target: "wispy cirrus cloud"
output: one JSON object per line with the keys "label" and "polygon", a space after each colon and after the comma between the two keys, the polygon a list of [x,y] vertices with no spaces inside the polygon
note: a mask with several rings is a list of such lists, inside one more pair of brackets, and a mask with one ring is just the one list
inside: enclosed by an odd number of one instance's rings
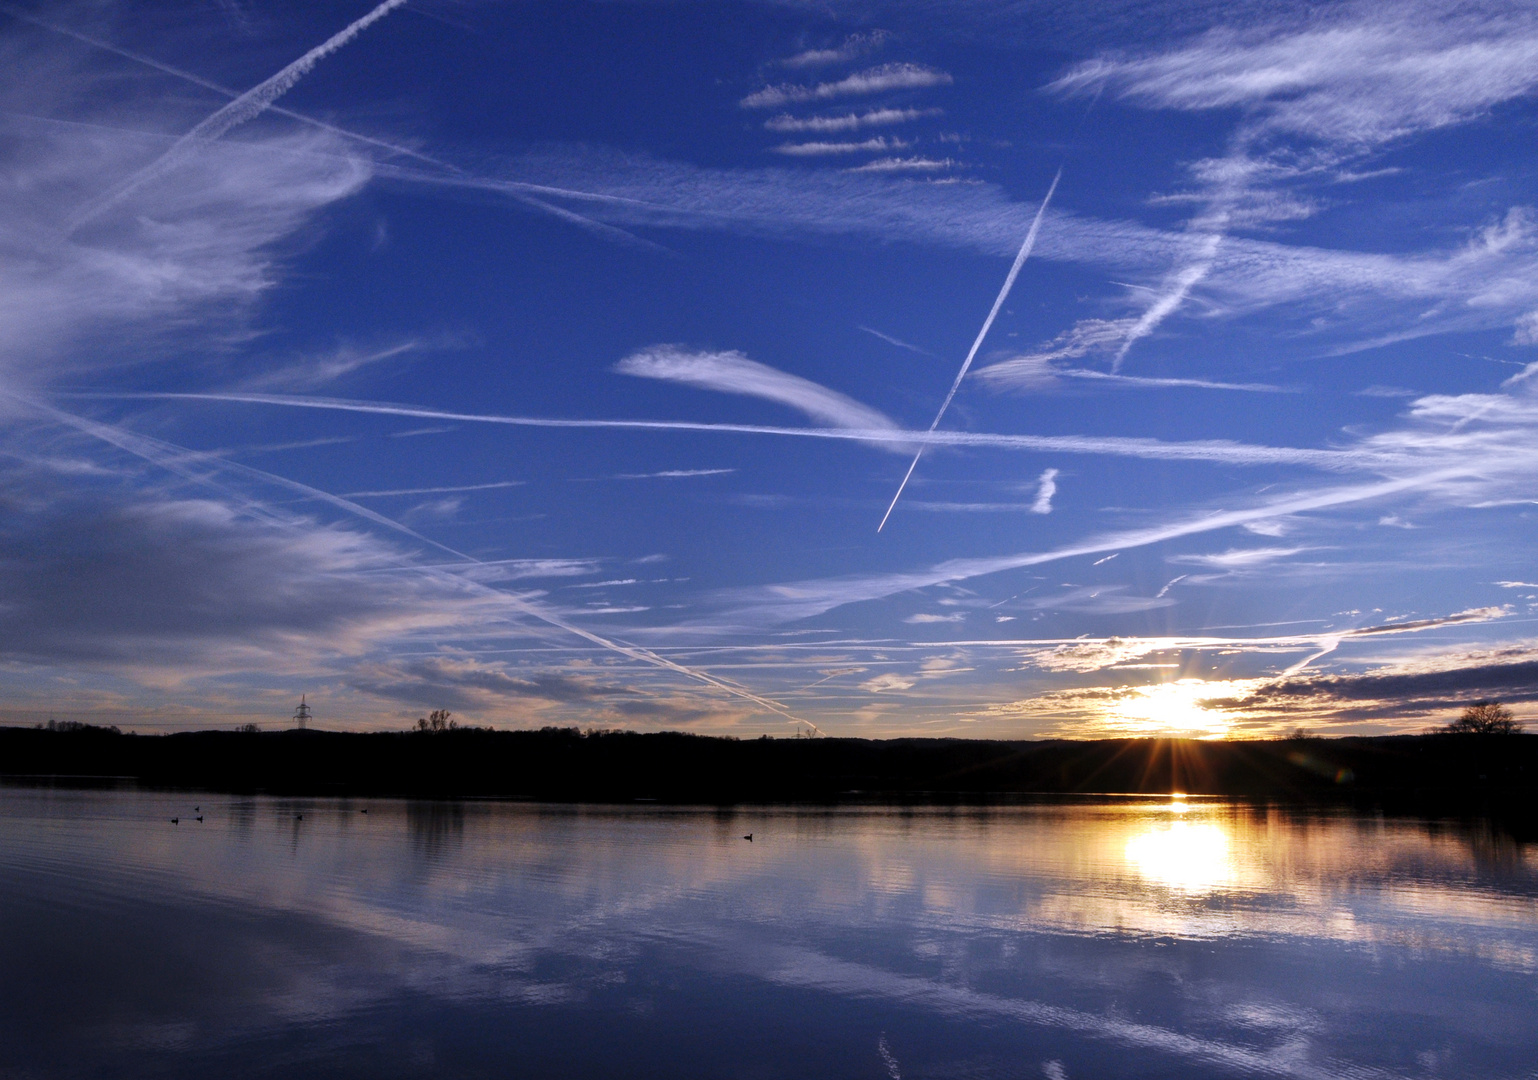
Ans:
{"label": "wispy cirrus cloud", "polygon": [[129,198],[137,189],[152,183],[180,165],[203,145],[219,139],[230,130],[257,117],[276,100],[291,89],[323,59],[347,44],[370,26],[404,4],[407,0],[385,0],[373,9],[253,88],[243,93],[202,120],[151,162],[88,203],[69,218],[68,229],[73,231]]}
{"label": "wispy cirrus cloud", "polygon": [[904,148],[910,144],[898,139],[889,139],[885,137],[876,137],[857,142],[838,142],[820,141],[782,144],[773,148],[773,152],[787,156],[801,157],[838,156],[858,153],[881,152]]}
{"label": "wispy cirrus cloud", "polygon": [[1122,100],[1150,108],[1192,111],[1233,110],[1238,122],[1229,154],[1189,164],[1199,190],[1165,198],[1197,203],[1201,209],[1187,225],[1198,249],[1166,271],[1116,349],[1111,371],[1117,371],[1131,348],[1179,309],[1198,286],[1219,289],[1232,280],[1220,254],[1234,228],[1308,217],[1318,202],[1287,187],[1302,177],[1347,176],[1355,160],[1390,141],[1474,119],[1500,103],[1531,95],[1538,86],[1538,19],[1520,10],[1432,4],[1408,8],[1371,4],[1346,6],[1306,25],[1257,25],[1244,29],[1214,29],[1196,39],[1139,55],[1107,55],[1077,65],[1049,85],[1048,90],[1071,95],[1110,92]]}
{"label": "wispy cirrus cloud", "polygon": [[88,242],[59,239],[80,192],[93,188],[99,175],[125,171],[140,158],[139,136],[89,126],[28,124],[4,120],[13,134],[0,158],[19,182],[18,194],[0,225],[0,352],[11,377],[59,377],[114,363],[114,354],[80,348],[110,333],[120,344],[125,333],[149,343],[195,321],[211,346],[241,332],[243,320],[276,280],[281,267],[275,245],[305,228],[316,212],[358,192],[369,178],[369,165],[337,137],[314,131],[266,135],[236,143],[213,143],[178,168],[178,181],[143,189],[131,199],[133,211],[99,221]]}
{"label": "wispy cirrus cloud", "polygon": [[340,497],[349,498],[391,497],[431,494],[465,493],[509,488],[523,485],[526,482],[510,480],[476,484],[357,491],[345,493]]}
{"label": "wispy cirrus cloud", "polygon": [[907,173],[931,173],[944,171],[953,168],[957,163],[951,158],[934,158],[918,155],[906,157],[888,157],[880,158],[846,170],[852,173],[894,174]]}
{"label": "wispy cirrus cloud", "polygon": [[[258,405],[532,428],[699,432],[877,443],[888,447],[911,446],[926,437],[931,445],[1132,457],[1147,460],[1223,462],[1232,465],[1297,465],[1330,471],[1351,472],[1416,463],[1411,446],[1391,439],[1368,440],[1351,450],[1267,446],[1222,440],[1168,441],[1122,436],[1048,436],[938,430],[931,433],[888,427],[854,429],[793,427],[690,421],[559,418],[456,412],[402,404],[307,396],[229,392],[149,393],[77,393],[83,399],[197,401]],[[1418,448],[1458,449],[1443,437]],[[1453,440],[1464,449],[1472,447],[1472,439]]]}
{"label": "wispy cirrus cloud", "polygon": [[862,128],[893,125],[943,115],[944,109],[932,108],[890,108],[874,109],[861,113],[849,113],[837,115],[799,117],[786,114],[777,115],[765,121],[764,128],[779,133],[800,133],[833,134],[857,131]]}
{"label": "wispy cirrus cloud", "polygon": [[1264,25],[1245,30],[1216,30],[1162,52],[1121,58],[1107,57],[1077,65],[1051,85],[1056,91],[1084,93],[1103,86],[1123,98],[1155,107],[1190,110],[1251,108],[1267,129],[1345,144],[1371,144],[1468,120],[1499,103],[1531,93],[1538,84],[1538,21],[1528,9],[1439,4],[1410,7],[1379,4],[1343,8],[1343,17],[1314,26],[1278,32]]}
{"label": "wispy cirrus cloud", "polygon": [[899,426],[884,414],[830,388],[750,359],[738,351],[714,352],[694,351],[671,345],[659,345],[635,352],[618,363],[614,369],[623,374],[678,383],[714,391],[755,397],[788,406],[819,422],[836,428],[898,431]]}
{"label": "wispy cirrus cloud", "polygon": [[300,391],[311,390],[328,384],[378,363],[414,352],[424,344],[414,338],[397,344],[374,348],[361,348],[352,344],[343,344],[328,352],[290,360],[241,380],[238,384],[239,389]]}
{"label": "wispy cirrus cloud", "polygon": [[[57,22],[44,19],[10,4],[0,4],[0,10],[14,18],[86,44],[103,51],[210,91],[232,100],[242,97],[242,93],[221,84],[165,62]],[[413,147],[343,128],[276,104],[274,99],[266,102],[266,110],[303,124],[385,152],[389,155],[409,157],[430,165],[452,168],[443,161],[421,153]]]}
{"label": "wispy cirrus cloud", "polygon": [[675,469],[644,473],[631,473],[615,474],[614,479],[628,480],[651,479],[679,479],[726,475],[737,472],[736,468],[703,468],[699,469]]}
{"label": "wispy cirrus cloud", "polygon": [[[1027,229],[1036,206],[1015,202],[989,182],[943,185],[904,183],[902,166],[883,162],[862,173],[764,169],[713,169],[567,147],[523,156],[516,165],[518,187],[549,189],[548,198],[577,200],[595,218],[628,226],[718,230],[767,237],[838,236],[907,241],[1006,257],[1014,252],[1004,238]],[[1325,351],[1463,330],[1513,327],[1538,309],[1538,238],[1528,212],[1518,206],[1465,229],[1461,238],[1394,253],[1333,248],[1225,233],[1200,286],[1208,303],[1230,321],[1268,312]],[[1204,233],[1154,228],[1129,221],[1099,219],[1060,209],[1049,212],[1036,256],[1094,267],[1115,277],[1145,282],[1157,295],[1171,268],[1204,262]],[[376,162],[374,172],[422,183],[471,185],[491,181],[467,181]],[[1107,354],[1111,356],[1141,315],[1102,321],[1099,329],[1115,332]],[[920,172],[949,168],[942,159],[921,158],[915,167]],[[1140,314],[1148,301],[1122,300]]]}
{"label": "wispy cirrus cloud", "polygon": [[905,591],[976,578],[1005,571],[1043,565],[1085,555],[1138,548],[1183,537],[1195,536],[1272,518],[1362,504],[1434,488],[1478,475],[1481,465],[1468,463],[1401,478],[1372,483],[1309,490],[1269,500],[1257,500],[1245,509],[1190,513],[1166,522],[1141,528],[1101,534],[1045,551],[986,557],[954,559],[912,571],[799,581],[725,593],[721,600],[738,618],[788,622],[815,616],[846,605],[886,598]]}
{"label": "wispy cirrus cloud", "polygon": [[508,704],[532,699],[552,704],[590,704],[637,697],[638,691],[594,675],[573,674],[557,671],[526,671],[510,668],[507,664],[451,655],[386,661],[358,666],[347,677],[347,682],[354,688],[387,700],[481,714],[502,712]]}
{"label": "wispy cirrus cloud", "polygon": [[849,62],[868,55],[880,49],[892,37],[887,31],[874,30],[868,32],[851,34],[835,47],[806,49],[776,61],[781,66],[792,68],[808,68]]}
{"label": "wispy cirrus cloud", "polygon": [[1169,556],[1166,561],[1183,565],[1192,565],[1218,569],[1233,569],[1257,566],[1293,556],[1314,549],[1303,547],[1269,547],[1265,548],[1231,549],[1221,553],[1203,554],[1189,554]]}
{"label": "wispy cirrus cloud", "polygon": [[926,65],[902,62],[885,64],[854,73],[840,80],[809,85],[781,85],[766,87],[743,98],[740,104],[745,108],[772,108],[789,104],[825,101],[845,97],[948,85],[954,81],[950,74]]}
{"label": "wispy cirrus cloud", "polygon": [[1003,390],[1037,393],[1058,390],[1070,384],[1064,380],[1087,381],[1102,385],[1127,388],[1176,389],[1186,388],[1258,393],[1279,393],[1298,392],[1290,388],[1264,383],[1241,383],[1195,378],[1176,378],[1122,375],[1084,368],[1064,367],[1039,354],[1017,357],[999,361],[977,371],[976,377],[985,384]]}
{"label": "wispy cirrus cloud", "polygon": [[104,491],[52,496],[46,505],[16,500],[18,475],[11,474],[11,496],[0,507],[0,568],[9,601],[0,617],[0,636],[12,658],[112,672],[152,686],[240,671],[301,672],[426,632],[471,631],[493,616],[463,584],[402,571],[405,552],[356,531],[254,518],[216,499],[169,495],[125,496]]}

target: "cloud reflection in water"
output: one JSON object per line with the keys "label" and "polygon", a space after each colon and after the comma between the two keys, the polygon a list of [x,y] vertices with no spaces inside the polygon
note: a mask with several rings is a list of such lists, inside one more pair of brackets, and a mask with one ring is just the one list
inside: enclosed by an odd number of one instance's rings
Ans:
{"label": "cloud reflection in water", "polygon": [[280,1059],[287,1075],[677,1075],[682,1061],[691,1075],[881,1075],[880,1036],[906,1076],[1030,1074],[1055,1061],[1067,1076],[1425,1075],[1417,1055],[1434,1053],[1442,1070],[1474,1077],[1518,1072],[1538,1010],[1529,988],[1538,968],[1538,861],[1531,850],[1492,837],[1338,814],[1297,815],[1201,800],[963,810],[641,810],[489,804],[368,803],[201,797],[208,822],[196,829],[166,824],[182,795],[0,791],[0,1073],[266,1076]]}

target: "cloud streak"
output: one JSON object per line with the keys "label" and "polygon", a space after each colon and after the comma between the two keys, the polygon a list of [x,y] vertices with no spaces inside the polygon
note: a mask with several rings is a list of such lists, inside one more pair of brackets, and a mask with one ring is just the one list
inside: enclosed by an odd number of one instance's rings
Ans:
{"label": "cloud streak", "polygon": [[739,104],[750,109],[778,107],[791,104],[832,100],[840,97],[866,95],[892,91],[925,88],[951,84],[954,80],[948,73],[924,65],[909,63],[889,63],[854,73],[840,80],[807,86],[789,84],[767,87],[744,97]]}
{"label": "cloud streak", "polygon": [[[92,393],[73,396],[102,400],[180,400],[262,405],[459,422],[535,428],[705,432],[877,443],[906,451],[926,433],[896,428],[843,429],[678,421],[545,418],[459,412],[398,404],[296,395],[209,392],[205,393]],[[1344,472],[1408,465],[1414,460],[1400,449],[1353,451],[1263,446],[1219,440],[1179,442],[1112,436],[1043,436],[943,431],[928,434],[930,445],[989,448],[1021,451],[1120,456],[1150,460],[1205,461],[1236,465],[1295,465]]]}
{"label": "cloud streak", "polygon": [[1313,490],[1257,503],[1244,509],[1192,514],[1158,525],[1103,534],[1046,551],[949,560],[918,571],[793,582],[730,594],[724,600],[741,602],[736,611],[740,617],[766,617],[775,622],[787,622],[812,617],[845,605],[884,598],[903,592],[1061,561],[1069,558],[1145,547],[1162,542],[1302,513],[1359,504],[1431,488],[1480,473],[1479,463],[1466,464],[1387,481]]}
{"label": "cloud streak", "polygon": [[1170,51],[1123,59],[1097,59],[1074,67],[1050,86],[1056,91],[1083,94],[1104,86],[1124,99],[1160,108],[1202,110],[1247,107],[1258,110],[1267,129],[1347,144],[1368,145],[1465,121],[1504,101],[1531,93],[1538,84],[1538,27],[1530,17],[1471,5],[1460,9],[1371,7],[1324,25],[1290,30],[1262,25],[1247,31],[1216,29]]}
{"label": "cloud streak", "polygon": [[779,133],[803,133],[830,134],[853,132],[865,127],[882,126],[911,122],[920,119],[943,115],[944,110],[937,108],[885,108],[869,110],[863,113],[849,113],[836,116],[795,117],[788,114],[777,115],[764,122],[764,128]]}
{"label": "cloud streak", "polygon": [[1000,389],[1038,392],[1060,388],[1064,379],[1089,381],[1117,386],[1156,389],[1198,389],[1258,393],[1297,393],[1297,389],[1265,383],[1240,383],[1191,378],[1172,378],[1120,375],[1089,369],[1064,367],[1053,364],[1046,356],[1038,354],[1001,361],[978,370],[976,377]]}
{"label": "cloud streak", "polygon": [[629,355],[617,364],[614,370],[627,375],[679,383],[703,389],[760,398],[793,408],[815,421],[835,428],[898,431],[898,424],[880,412],[819,384],[752,360],[737,351],[701,352],[670,345],[656,345]]}
{"label": "cloud streak", "polygon": [[340,497],[349,499],[369,497],[389,497],[470,492],[503,489],[524,485],[524,481],[501,481],[479,484],[362,491],[345,493]]}
{"label": "cloud streak", "polygon": [[[17,19],[72,39],[232,99],[242,97],[241,93],[188,71],[68,27],[39,18],[10,4],[0,3],[0,10]],[[328,133],[383,150],[391,154],[409,157],[430,165],[454,170],[454,166],[406,146],[339,127],[269,102],[266,109],[276,114]]]}
{"label": "cloud streak", "polygon": [[835,142],[821,141],[783,144],[772,149],[780,155],[803,157],[826,156],[835,156],[859,153],[882,152],[904,148],[910,144],[898,139],[889,139],[885,137],[876,137],[857,142]]}
{"label": "cloud streak", "polygon": [[[448,555],[464,566],[481,569],[484,565],[478,559],[425,536],[403,524],[356,503],[305,484],[236,463],[232,463],[69,414],[46,404],[7,394],[11,398],[81,432],[170,470],[196,483],[210,483],[207,477],[192,465],[219,462],[223,467],[320,501]],[[473,574],[465,579],[474,589],[528,617],[561,630],[617,655],[691,679],[757,706],[793,722],[806,723],[778,702],[761,696],[732,681],[677,662],[645,648],[608,638],[575,624],[563,614],[533,599],[489,586]],[[447,571],[424,567],[419,570],[431,577],[460,580]],[[248,500],[244,508],[276,521],[269,512]]]}

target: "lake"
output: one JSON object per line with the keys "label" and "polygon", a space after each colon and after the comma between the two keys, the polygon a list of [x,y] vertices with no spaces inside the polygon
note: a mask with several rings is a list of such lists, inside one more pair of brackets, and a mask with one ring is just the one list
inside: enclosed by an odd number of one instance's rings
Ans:
{"label": "lake", "polygon": [[1538,1064],[1538,852],[1480,828],[1185,799],[955,809],[781,808],[732,810],[261,798],[153,792],[0,787],[0,1077],[741,1077],[745,1078],[1532,1077]]}

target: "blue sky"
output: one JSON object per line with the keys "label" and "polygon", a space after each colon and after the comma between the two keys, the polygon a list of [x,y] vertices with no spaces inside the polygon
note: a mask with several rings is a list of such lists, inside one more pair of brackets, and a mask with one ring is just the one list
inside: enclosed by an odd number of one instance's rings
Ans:
{"label": "blue sky", "polygon": [[982,736],[1415,731],[1482,697],[1538,702],[1538,573],[1531,542],[1538,483],[1538,220],[1534,189],[1538,13],[1523,3],[1030,3],[263,3],[223,0],[173,6],[103,2],[0,6],[5,203],[0,211],[1,635],[10,721],[70,717],[150,730],[284,720],[304,692],[326,726],[399,727],[432,707],[498,727],[574,724],[728,733]]}

